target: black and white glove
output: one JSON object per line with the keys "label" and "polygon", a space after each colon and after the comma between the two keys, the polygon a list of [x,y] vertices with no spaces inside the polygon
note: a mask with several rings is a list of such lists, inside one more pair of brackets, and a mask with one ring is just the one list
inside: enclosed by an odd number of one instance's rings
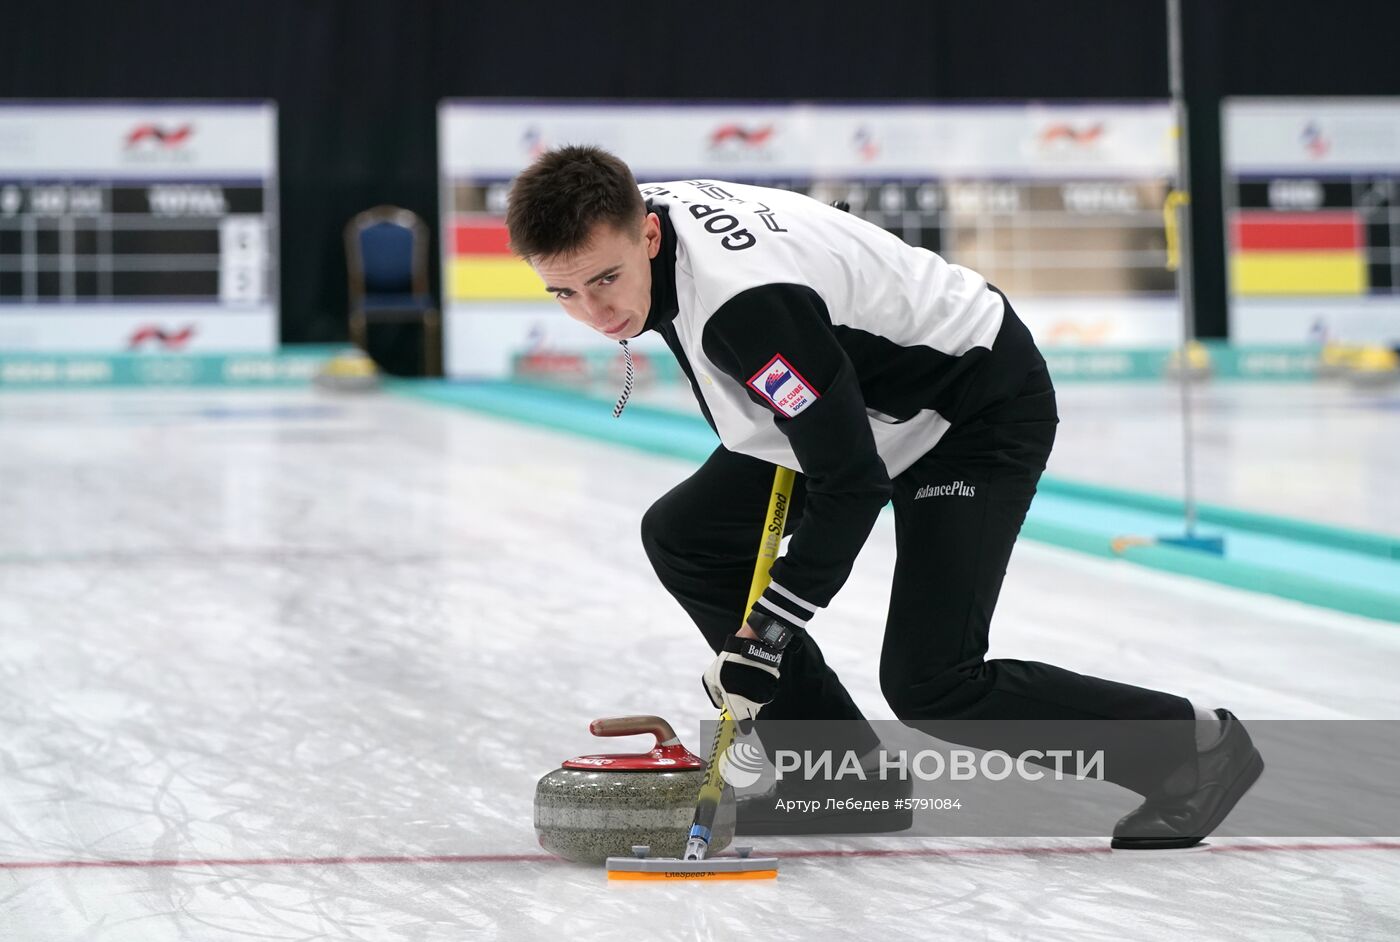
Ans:
{"label": "black and white glove", "polygon": [[722,650],[703,675],[703,685],[715,708],[726,708],[736,722],[747,724],[756,717],[760,709],[776,696],[784,648],[793,636],[793,630],[774,620],[753,616],[748,625],[759,635],[759,639],[731,636],[726,641]]}

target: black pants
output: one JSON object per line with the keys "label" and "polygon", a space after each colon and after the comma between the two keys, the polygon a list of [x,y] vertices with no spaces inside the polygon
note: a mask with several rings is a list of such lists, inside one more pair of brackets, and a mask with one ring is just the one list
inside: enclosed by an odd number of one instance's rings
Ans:
{"label": "black pants", "polygon": [[[1028,376],[1019,394],[954,426],[912,466],[893,480],[897,556],[878,674],[883,694],[898,718],[912,725],[941,720],[1191,720],[1191,704],[1177,696],[1087,676],[1032,660],[986,659],[991,620],[1010,554],[1051,450],[1057,421],[1054,390],[1043,367]],[[742,622],[773,475],[773,465],[720,448],[690,477],[659,499],[643,517],[643,545],[662,583],[681,604],[716,651]],[[863,716],[809,634],[789,647],[783,662],[779,694],[761,713],[760,720],[859,720]],[[1118,743],[1095,743],[1135,754],[1130,761],[1107,763],[1106,777],[1145,795],[1189,752],[1189,723],[1155,723],[1172,742],[1146,742],[1138,725]],[[798,474],[788,528],[800,526],[805,481]],[[958,742],[983,748],[1009,748],[1013,743],[973,735],[960,735]],[[819,614],[813,625],[815,635],[843,630]],[[960,481],[963,486],[919,495]]]}

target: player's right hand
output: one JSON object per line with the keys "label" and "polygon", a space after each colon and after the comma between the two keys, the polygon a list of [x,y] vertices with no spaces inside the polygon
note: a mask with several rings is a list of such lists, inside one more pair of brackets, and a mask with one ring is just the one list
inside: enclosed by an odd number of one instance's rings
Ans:
{"label": "player's right hand", "polygon": [[735,722],[748,723],[756,717],[760,709],[776,696],[782,658],[782,650],[756,639],[736,635],[728,638],[722,650],[705,672],[702,679],[707,694],[716,708],[727,708]]}

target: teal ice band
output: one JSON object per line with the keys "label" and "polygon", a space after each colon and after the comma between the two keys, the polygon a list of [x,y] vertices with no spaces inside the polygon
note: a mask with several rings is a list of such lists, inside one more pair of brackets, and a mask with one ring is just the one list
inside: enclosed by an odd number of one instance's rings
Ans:
{"label": "teal ice band", "polygon": [[338,345],[292,345],[267,353],[194,354],[120,353],[0,353],[0,391],[70,388],[112,388],[197,387],[208,388],[285,387],[308,386],[331,359],[354,351],[353,346]]}
{"label": "teal ice band", "polygon": [[[266,353],[166,353],[150,352],[36,353],[0,352],[0,390],[119,387],[219,387],[294,386],[308,384],[328,359],[355,349],[347,345],[290,344]],[[1317,376],[1320,347],[1307,345],[1237,346],[1217,341],[1203,341],[1210,357],[1212,378],[1226,380],[1312,381]],[[1155,381],[1167,374],[1172,351],[1164,348],[1110,349],[1051,349],[1043,351],[1056,382],[1091,381]],[[664,382],[681,382],[679,366],[668,357],[651,357],[647,366],[653,377]],[[579,355],[591,376],[607,375],[616,352],[597,350]],[[515,358],[518,369],[524,356]]]}
{"label": "teal ice band", "polygon": [[[1400,623],[1400,538],[1204,503],[1197,509],[1204,536],[1224,536],[1227,549],[1224,557],[1155,542],[1115,552],[1111,541],[1127,534],[1152,538],[1179,535],[1182,525],[1182,502],[1168,497],[1044,477],[1021,534],[1026,539],[1353,614]],[[388,388],[400,394],[644,451],[702,462],[719,442],[702,417],[632,402],[625,422],[612,420],[610,403],[573,390],[509,382],[474,383],[420,381],[393,383]]]}

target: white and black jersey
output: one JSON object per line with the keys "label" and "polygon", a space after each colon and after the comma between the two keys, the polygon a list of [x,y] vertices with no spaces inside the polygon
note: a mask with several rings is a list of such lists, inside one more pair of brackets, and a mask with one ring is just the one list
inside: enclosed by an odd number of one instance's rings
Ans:
{"label": "white and black jersey", "polygon": [[766,611],[799,628],[840,589],[891,490],[891,480],[931,449],[952,425],[1014,395],[1030,371],[1044,364],[1027,331],[986,279],[841,210],[788,191],[722,182],[694,180],[643,185],[640,190],[662,222],[662,248],[652,265],[653,297],[646,328],[658,330],[681,363],[705,415],[727,449],[800,471],[806,476],[807,502],[801,526],[772,572],[772,583],[761,604]]}

